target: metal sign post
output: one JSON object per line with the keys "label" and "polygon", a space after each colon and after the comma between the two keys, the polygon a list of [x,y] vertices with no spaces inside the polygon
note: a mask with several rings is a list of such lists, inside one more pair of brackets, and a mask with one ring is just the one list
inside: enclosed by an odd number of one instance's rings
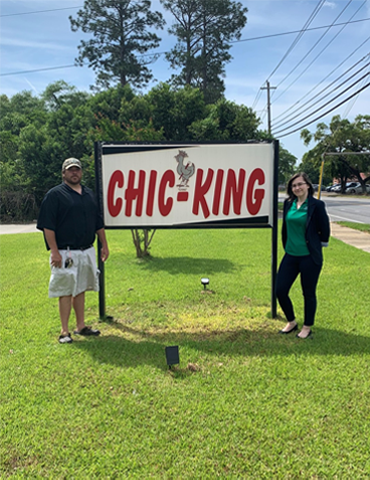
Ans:
{"label": "metal sign post", "polygon": [[[94,148],[95,152],[95,183],[96,193],[100,210],[102,212],[104,211],[103,202],[103,193],[101,180],[102,178],[102,164],[101,160],[102,156],[102,150],[100,142],[95,142]],[[105,296],[105,265],[101,258],[101,243],[98,239],[98,257],[97,262],[100,273],[99,278],[99,319],[106,319]]]}

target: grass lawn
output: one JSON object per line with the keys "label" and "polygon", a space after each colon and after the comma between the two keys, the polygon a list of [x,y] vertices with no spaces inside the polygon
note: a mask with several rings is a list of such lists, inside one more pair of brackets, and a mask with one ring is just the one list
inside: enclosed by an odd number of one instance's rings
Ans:
{"label": "grass lawn", "polygon": [[348,222],[345,221],[341,222],[335,222],[338,223],[340,225],[350,228],[354,229],[368,233],[370,233],[370,224],[366,224],[353,222]]}
{"label": "grass lawn", "polygon": [[[318,311],[313,336],[304,341],[277,333],[285,324],[280,309],[278,319],[272,319],[270,313],[271,230],[218,230],[158,231],[154,236],[151,261],[135,260],[130,231],[107,231],[111,254],[106,266],[106,292],[107,312],[115,321],[99,323],[102,334],[99,338],[76,338],[72,345],[60,345],[57,341],[60,328],[57,301],[47,297],[49,273],[48,254],[44,248],[41,234],[1,235],[0,240],[1,270],[1,308],[0,477],[70,479],[171,478],[321,479],[325,478],[360,479],[370,478],[370,255],[334,239],[324,252],[325,262],[318,289]],[[98,296],[90,291],[87,295],[88,324],[98,325]],[[166,365],[164,349],[169,345],[179,345],[180,365],[170,371]],[[302,295],[297,281],[292,290],[298,321],[302,326]],[[199,279],[209,276],[211,293],[204,293]]]}

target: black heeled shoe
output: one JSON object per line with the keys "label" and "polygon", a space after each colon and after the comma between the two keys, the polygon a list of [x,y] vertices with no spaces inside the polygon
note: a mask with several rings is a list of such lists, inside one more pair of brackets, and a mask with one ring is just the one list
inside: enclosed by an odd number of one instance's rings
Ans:
{"label": "black heeled shoe", "polygon": [[293,328],[287,331],[280,330],[279,333],[282,334],[288,334],[292,332],[297,330],[298,328],[298,324],[296,324]]}
{"label": "black heeled shoe", "polygon": [[310,331],[306,337],[300,337],[299,334],[296,334],[296,337],[302,340],[304,340],[310,337],[312,333],[312,330],[310,330]]}

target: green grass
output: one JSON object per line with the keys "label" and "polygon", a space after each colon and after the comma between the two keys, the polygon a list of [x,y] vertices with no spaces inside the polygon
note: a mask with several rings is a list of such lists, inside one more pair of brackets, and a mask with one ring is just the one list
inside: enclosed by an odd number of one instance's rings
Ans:
{"label": "green grass", "polygon": [[350,228],[354,229],[368,233],[370,233],[370,224],[357,223],[353,222],[339,221],[340,222],[335,222],[338,223],[340,225]]}
{"label": "green grass", "polygon": [[[176,478],[318,479],[329,478],[370,478],[370,342],[369,297],[370,255],[332,238],[325,252],[325,263],[318,290],[319,305],[313,337],[305,341],[276,333],[285,323],[279,311],[279,319],[272,319],[270,313],[271,230],[243,230],[158,231],[154,237],[151,260],[141,262],[135,259],[130,233],[123,231],[107,231],[111,254],[106,266],[107,313],[115,318],[113,322],[98,324],[103,334],[98,338],[77,338],[72,345],[59,345],[57,339],[60,327],[56,300],[47,298],[49,270],[48,259],[40,233],[0,236],[1,274],[1,417],[0,440],[1,478]],[[179,345],[180,365],[170,371],[165,364],[164,348],[169,345]],[[87,296],[87,323],[97,325],[98,294],[89,292]],[[298,320],[302,324],[302,297],[298,281],[291,290]],[[209,276],[211,293],[202,293],[201,276]]]}

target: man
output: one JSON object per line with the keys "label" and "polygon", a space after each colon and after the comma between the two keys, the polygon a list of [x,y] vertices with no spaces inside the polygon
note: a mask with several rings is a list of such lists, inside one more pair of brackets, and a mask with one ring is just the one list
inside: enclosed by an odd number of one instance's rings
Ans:
{"label": "man", "polygon": [[68,158],[63,162],[62,169],[63,182],[47,192],[42,202],[37,224],[37,228],[43,231],[47,249],[51,252],[50,256],[51,276],[49,286],[49,298],[58,297],[61,326],[60,343],[71,343],[72,339],[68,326],[72,306],[76,316],[76,329],[73,334],[88,336],[101,334],[99,330],[95,330],[85,325],[84,315],[85,305],[85,290],[99,291],[98,271],[96,266],[95,251],[93,244],[97,235],[102,246],[101,251],[101,259],[104,263],[109,256],[109,252],[102,218],[94,195],[91,189],[81,185],[82,173],[82,167],[80,161],[75,158]]}

